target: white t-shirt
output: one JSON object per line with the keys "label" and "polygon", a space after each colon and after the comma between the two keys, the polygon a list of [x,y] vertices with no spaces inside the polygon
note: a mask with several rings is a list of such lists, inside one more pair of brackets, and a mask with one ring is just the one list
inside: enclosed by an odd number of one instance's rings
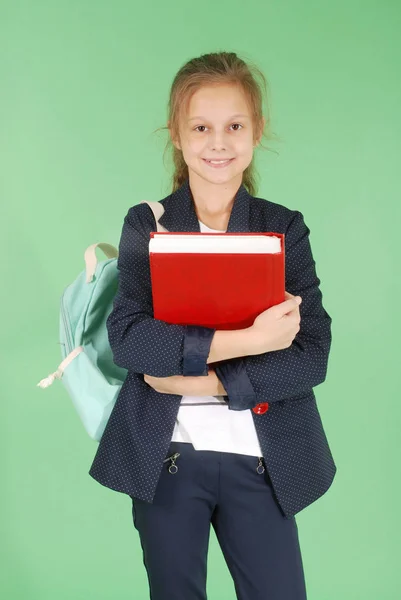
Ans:
{"label": "white t-shirt", "polygon": [[[172,441],[192,443],[196,450],[211,450],[237,453],[259,457],[263,455],[258,439],[254,423],[251,409],[237,411],[229,410],[226,396],[183,396],[181,401],[173,434]],[[216,232],[221,230],[211,229],[200,221],[200,232]]]}

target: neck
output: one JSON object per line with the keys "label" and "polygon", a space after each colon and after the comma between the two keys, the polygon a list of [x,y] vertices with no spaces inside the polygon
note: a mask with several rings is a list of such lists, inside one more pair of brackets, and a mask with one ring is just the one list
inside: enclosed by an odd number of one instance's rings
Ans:
{"label": "neck", "polygon": [[229,218],[237,192],[242,182],[242,174],[230,181],[224,184],[213,184],[208,182],[196,175],[189,174],[189,184],[195,207],[196,213],[199,219],[206,224],[208,222],[224,222]]}

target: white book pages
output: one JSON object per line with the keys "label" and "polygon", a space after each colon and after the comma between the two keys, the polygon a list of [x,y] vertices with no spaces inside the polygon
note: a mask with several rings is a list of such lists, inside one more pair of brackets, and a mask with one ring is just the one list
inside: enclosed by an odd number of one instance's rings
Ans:
{"label": "white book pages", "polygon": [[184,235],[176,234],[155,236],[149,240],[149,252],[180,253],[277,253],[281,251],[281,238],[275,236],[257,235],[259,234],[242,236],[240,235],[217,235],[209,233],[204,233],[201,235]]}

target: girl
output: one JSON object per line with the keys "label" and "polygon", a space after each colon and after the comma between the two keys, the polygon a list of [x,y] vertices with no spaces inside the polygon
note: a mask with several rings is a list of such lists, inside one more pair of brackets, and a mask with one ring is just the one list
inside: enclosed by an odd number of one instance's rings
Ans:
{"label": "girl", "polygon": [[141,203],[130,208],[124,220],[119,249],[119,286],[106,324],[115,363],[129,370],[105,430],[89,473],[101,484],[131,496],[134,524],[139,533],[152,600],[206,600],[206,571],[210,524],[214,529],[234,582],[237,600],[306,600],[306,589],[295,514],[322,496],[332,483],[336,470],[317,407],[313,387],[325,381],[331,341],[331,318],[325,310],[303,213],[255,196],[254,148],[262,141],[266,122],[262,114],[262,92],[250,67],[234,53],[221,52],[204,55],[185,64],[176,75],[170,92],[168,129],[173,152],[173,192],[160,201],[165,211],[159,221],[170,232],[216,232],[272,231],[285,233],[286,300],[260,314],[249,329],[222,331],[206,327],[173,325],[153,318],[148,248],[150,233],[158,228],[149,205]]}

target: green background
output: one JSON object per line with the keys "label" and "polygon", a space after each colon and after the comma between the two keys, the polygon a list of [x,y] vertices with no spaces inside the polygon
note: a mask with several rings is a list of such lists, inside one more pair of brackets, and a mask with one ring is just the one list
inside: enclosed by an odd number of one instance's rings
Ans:
{"label": "green background", "polygon": [[[270,84],[273,130],[283,141],[273,144],[278,154],[258,150],[257,163],[262,180],[257,195],[302,212],[311,232],[310,237],[325,306],[333,320],[333,341],[327,380],[315,390],[322,419],[338,469],[335,481],[328,493],[297,515],[309,600],[397,600],[400,592],[400,383],[399,270],[401,117],[401,4],[396,0],[273,2],[151,2],[68,0],[0,2],[0,54],[2,315],[1,406],[1,594],[3,598],[37,600],[148,599],[148,586],[138,535],[132,523],[131,499],[98,484],[87,474],[97,447],[85,432],[60,381],[44,391],[35,384],[56,369],[61,359],[58,337],[59,297],[83,268],[83,251],[97,240],[118,244],[124,216],[129,207],[144,199],[158,200],[169,194],[169,163],[162,164],[166,133],[152,133],[166,124],[168,91],[176,71],[191,57],[217,50],[233,51],[255,62],[264,72]],[[212,528],[208,564],[208,593],[210,600],[234,600],[234,586]]]}

